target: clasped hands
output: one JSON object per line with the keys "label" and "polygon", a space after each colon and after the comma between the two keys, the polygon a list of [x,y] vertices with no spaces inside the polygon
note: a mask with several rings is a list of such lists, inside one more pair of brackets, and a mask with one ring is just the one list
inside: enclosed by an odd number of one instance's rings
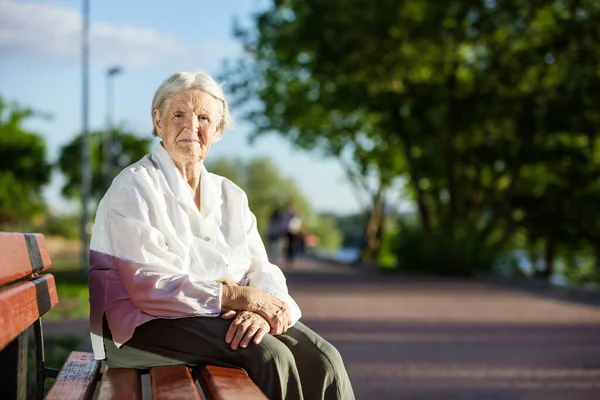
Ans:
{"label": "clasped hands", "polygon": [[225,338],[226,342],[235,350],[247,347],[251,340],[257,345],[266,334],[277,335],[284,333],[290,325],[291,321],[289,306],[276,297],[249,286],[240,286],[230,281],[223,281],[222,308],[226,310],[222,315],[222,319],[233,319]]}

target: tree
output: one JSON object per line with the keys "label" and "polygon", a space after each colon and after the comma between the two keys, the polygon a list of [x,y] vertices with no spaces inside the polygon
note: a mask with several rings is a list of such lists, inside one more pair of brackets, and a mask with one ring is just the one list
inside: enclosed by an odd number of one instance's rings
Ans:
{"label": "tree", "polygon": [[[113,178],[124,168],[139,160],[150,151],[151,138],[141,138],[132,133],[126,132],[121,129],[114,129],[113,134],[113,153],[112,164]],[[57,165],[65,176],[66,181],[62,188],[62,192],[65,197],[72,199],[81,197],[81,135],[77,135],[71,142],[62,147]],[[90,133],[90,159],[92,175],[91,198],[98,203],[108,187],[102,173],[102,154],[103,150],[102,141],[105,132],[98,131]]]}
{"label": "tree", "polygon": [[[308,47],[317,39],[313,33],[309,39],[293,38],[295,34],[304,34],[313,27],[306,26],[296,30],[298,26],[293,24],[286,25],[286,18],[293,18],[292,9],[279,3],[271,9],[256,16],[256,32],[237,29],[236,34],[242,41],[246,49],[257,61],[248,65],[244,59],[230,67],[223,76],[232,92],[236,103],[248,110],[245,116],[255,127],[254,137],[275,131],[283,135],[301,149],[320,149],[325,155],[338,157],[350,181],[358,191],[367,195],[368,201],[363,210],[367,221],[361,245],[363,256],[368,259],[376,259],[381,238],[383,234],[384,212],[387,191],[397,177],[404,159],[397,157],[393,137],[390,141],[373,140],[372,134],[377,134],[377,116],[355,102],[352,93],[335,93],[335,83],[331,78],[325,83],[314,79]],[[346,100],[352,105],[343,110],[335,99],[350,94]],[[292,47],[287,50],[285,43],[289,39]],[[258,98],[261,102],[252,102]]]}
{"label": "tree", "polygon": [[44,140],[41,136],[26,130],[23,126],[26,120],[40,115],[29,109],[9,104],[0,97],[0,230],[16,228],[18,224],[28,224],[33,216],[45,209],[41,193],[42,188],[50,179],[50,166],[46,157],[46,149]]}
{"label": "tree", "polygon": [[[244,104],[259,133],[276,131],[303,147],[322,147],[334,156],[349,151],[359,172],[375,170],[384,191],[395,177],[405,177],[408,193],[416,203],[422,234],[409,246],[428,241],[452,250],[457,272],[464,273],[481,266],[469,265],[483,251],[495,254],[508,246],[519,230],[536,239],[544,232],[551,259],[555,242],[575,247],[572,237],[586,232],[587,243],[597,243],[600,230],[581,227],[598,225],[600,211],[589,205],[600,175],[600,160],[596,133],[600,120],[600,75],[596,74],[600,56],[600,2],[564,0],[554,2],[450,0],[441,5],[436,0],[349,0],[334,2],[323,0],[280,0],[255,15],[254,26],[236,31],[253,63],[241,62],[229,67],[226,76],[235,98]],[[430,245],[422,247],[424,252],[433,251]],[[555,217],[558,211],[569,217]],[[452,264],[444,270],[452,274]],[[570,196],[576,190],[577,200]]]}
{"label": "tree", "polygon": [[244,190],[248,197],[249,206],[256,217],[259,232],[265,235],[269,218],[272,212],[283,207],[288,203],[293,204],[302,221],[302,229],[319,237],[321,246],[330,250],[335,250],[339,247],[341,240],[340,232],[332,221],[326,218],[319,218],[293,181],[282,176],[272,162],[264,158],[256,158],[249,161],[221,158],[208,164],[207,169],[212,172],[230,179]]}

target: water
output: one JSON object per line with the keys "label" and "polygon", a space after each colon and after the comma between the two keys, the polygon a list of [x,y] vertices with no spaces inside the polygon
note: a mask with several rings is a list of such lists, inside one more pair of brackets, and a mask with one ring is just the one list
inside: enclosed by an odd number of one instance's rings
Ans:
{"label": "water", "polygon": [[333,255],[332,259],[335,261],[345,263],[350,263],[354,262],[358,260],[360,256],[360,249],[356,248],[342,248],[337,252]]}
{"label": "water", "polygon": [[316,255],[330,260],[335,262],[342,263],[350,264],[358,260],[360,256],[360,249],[356,248],[343,248],[335,252],[329,252],[322,250],[315,250]]}
{"label": "water", "polygon": [[[543,262],[541,258],[536,262],[532,263],[527,255],[526,251],[518,248],[506,256],[502,261],[498,262],[496,269],[500,275],[509,276],[513,274],[510,264],[515,262],[519,269],[524,275],[529,276],[533,275],[534,271],[542,267],[541,263]],[[347,247],[332,253],[323,251],[318,252],[319,256],[337,262],[350,264],[358,260],[360,256],[360,248]],[[556,264],[556,271],[549,281],[553,284],[566,287],[569,283],[563,272],[565,266],[559,260]]]}
{"label": "water", "polygon": [[[532,276],[536,270],[541,270],[543,267],[543,258],[540,254],[537,260],[531,261],[524,249],[516,249],[509,253],[506,257],[496,265],[497,272],[505,276],[512,276],[512,271],[510,265],[512,263],[516,264],[522,273],[527,276]],[[555,285],[562,286],[566,286],[570,283],[564,273],[565,264],[560,260],[555,263],[555,273],[550,278],[550,282]]]}

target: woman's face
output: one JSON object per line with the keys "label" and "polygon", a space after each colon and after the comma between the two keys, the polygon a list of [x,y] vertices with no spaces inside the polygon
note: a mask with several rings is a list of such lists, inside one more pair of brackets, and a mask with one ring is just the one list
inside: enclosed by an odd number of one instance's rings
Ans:
{"label": "woman's face", "polygon": [[157,134],[162,140],[163,146],[176,163],[199,162],[205,158],[218,133],[222,117],[217,100],[209,94],[199,89],[190,89],[178,93],[167,100],[166,109],[162,115],[155,109],[153,113]]}

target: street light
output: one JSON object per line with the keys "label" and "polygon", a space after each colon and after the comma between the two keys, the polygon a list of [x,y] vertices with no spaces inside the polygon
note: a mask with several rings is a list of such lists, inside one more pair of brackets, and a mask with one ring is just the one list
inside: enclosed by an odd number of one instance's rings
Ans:
{"label": "street light", "polygon": [[113,139],[114,99],[114,77],[122,72],[122,68],[118,66],[114,66],[109,68],[108,68],[106,73],[107,77],[106,117],[106,130],[103,145],[102,173],[103,179],[104,189],[107,190],[111,182],[113,170]]}
{"label": "street light", "polygon": [[87,276],[89,272],[89,267],[88,250],[89,246],[88,223],[88,204],[90,195],[91,183],[91,169],[89,157],[89,129],[88,125],[89,119],[89,49],[90,0],[83,0],[82,54],[82,130],[81,153],[81,173],[82,195],[81,236],[81,264],[82,272]]}

